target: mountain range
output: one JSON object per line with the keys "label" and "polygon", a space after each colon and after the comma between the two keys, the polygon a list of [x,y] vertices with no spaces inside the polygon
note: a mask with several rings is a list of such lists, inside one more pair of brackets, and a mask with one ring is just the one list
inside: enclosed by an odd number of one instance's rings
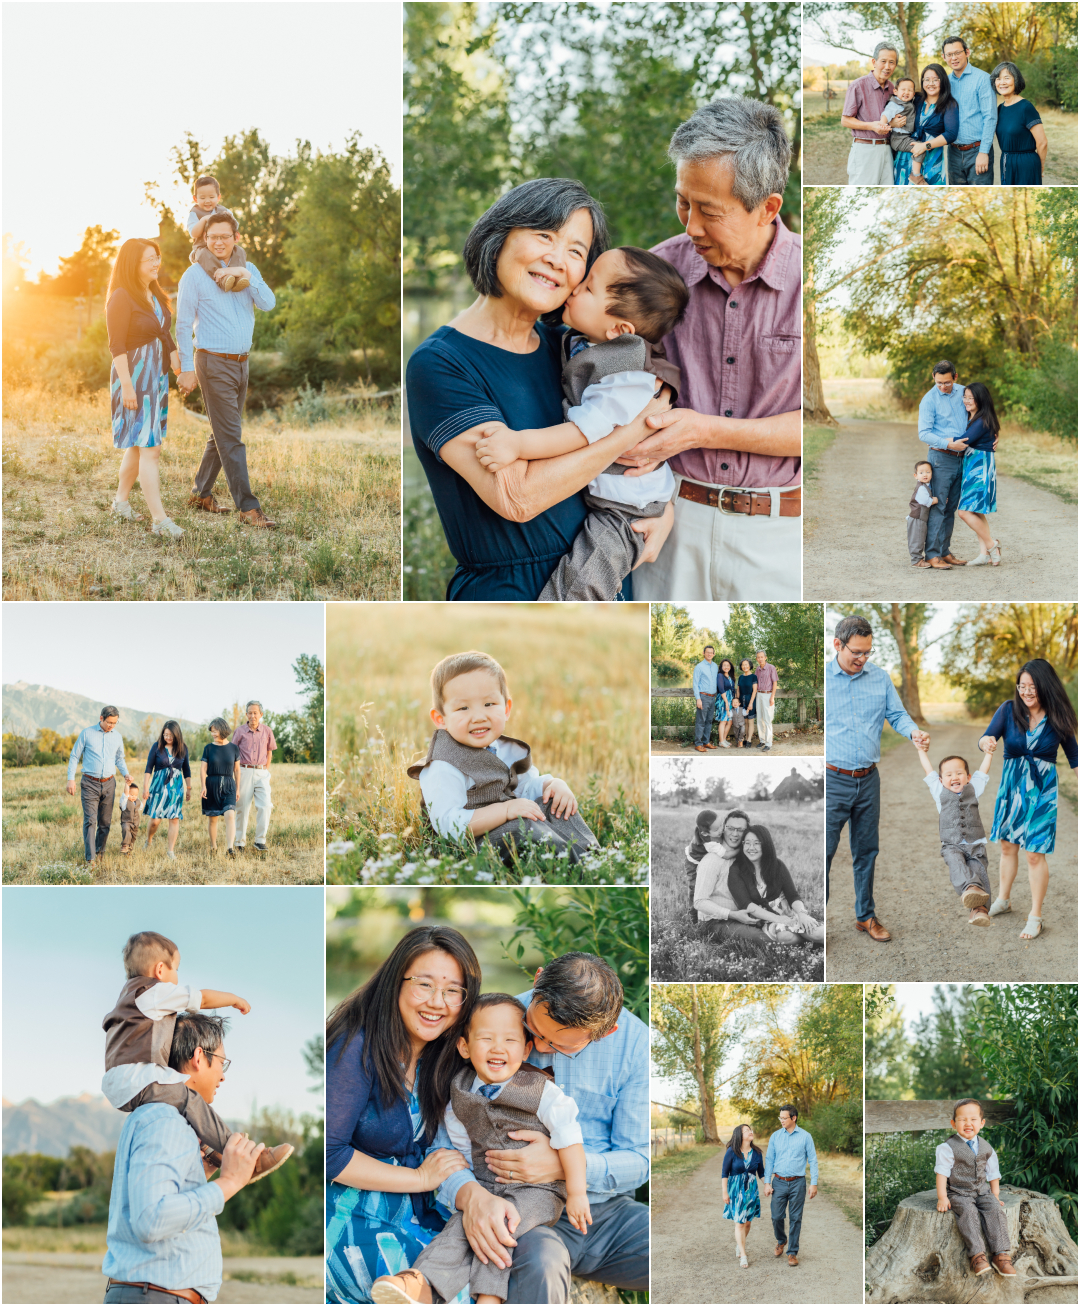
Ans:
{"label": "mountain range", "polygon": [[[61,689],[19,681],[2,687],[3,732],[34,739],[39,729],[49,728],[63,735],[74,733],[97,721],[104,701]],[[137,739],[152,732],[156,735],[172,714],[118,705],[120,714],[118,729],[125,738]],[[196,729],[202,723],[175,717],[184,733]],[[149,728],[144,731],[144,725],[149,719]]]}
{"label": "mountain range", "polygon": [[3,1098],[3,1154],[36,1153],[64,1158],[73,1146],[85,1146],[95,1152],[114,1151],[127,1118],[126,1114],[116,1109],[102,1096],[85,1092],[75,1097],[62,1098],[45,1105],[32,1098],[17,1104]]}

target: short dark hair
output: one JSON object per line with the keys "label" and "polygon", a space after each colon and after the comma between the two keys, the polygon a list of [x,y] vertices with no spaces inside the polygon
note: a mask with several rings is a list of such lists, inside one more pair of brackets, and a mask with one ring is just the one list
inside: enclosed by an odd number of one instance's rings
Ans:
{"label": "short dark hair", "polygon": [[943,54],[947,45],[955,43],[961,44],[965,52],[968,52],[968,47],[963,37],[959,35],[952,35],[947,37],[943,40],[941,49]]}
{"label": "short dark hair", "polygon": [[225,739],[229,737],[229,727],[225,719],[219,716],[211,720],[208,725],[208,729],[211,733],[216,732],[220,738]]}
{"label": "short dark hair", "polygon": [[[608,230],[602,207],[579,181],[561,178],[538,178],[518,185],[499,198],[475,223],[467,236],[462,253],[464,263],[472,284],[479,294],[499,298],[503,293],[497,275],[497,261],[508,235],[513,228],[524,227],[542,230],[560,230],[576,210],[587,209],[592,220],[593,231],[592,242],[586,261],[586,271],[608,244]],[[561,320],[561,308],[550,317],[552,321]]]}
{"label": "short dark hair", "polygon": [[466,1034],[477,1013],[483,1009],[506,1005],[516,1008],[520,1015],[524,1027],[526,1008],[517,998],[505,993],[487,993],[479,996],[474,1004],[465,1028]]}
{"label": "short dark hair", "polygon": [[210,214],[206,221],[206,225],[204,229],[204,239],[212,226],[224,223],[229,224],[234,235],[238,230],[238,223],[234,216],[228,212]]}
{"label": "short dark hair", "polygon": [[99,716],[99,720],[103,720],[112,717],[119,718],[119,712],[118,708],[112,705],[107,705],[102,707]]}
{"label": "short dark hair", "polygon": [[932,463],[928,460],[923,459],[917,461],[914,465],[914,469],[917,471],[919,467],[926,465],[932,467]]}
{"label": "short dark hair", "polygon": [[1001,71],[1005,70],[1009,72],[1014,82],[1014,91],[1018,93],[1023,91],[1027,85],[1019,68],[1014,62],[1006,60],[999,63],[990,74],[992,84],[996,83],[997,78]]}
{"label": "short dark hair", "polygon": [[941,775],[941,770],[945,763],[954,760],[960,761],[963,765],[966,771],[970,776],[971,772],[970,767],[965,758],[958,755],[951,755],[944,758],[939,762],[937,770],[939,780]]}
{"label": "short dark hair", "polygon": [[534,1000],[546,1003],[549,1016],[558,1026],[586,1031],[594,1042],[614,1029],[623,1005],[623,988],[615,972],[607,962],[592,954],[574,951],[556,958],[544,966],[533,990]]}
{"label": "short dark hair", "polygon": [[946,374],[950,374],[955,378],[957,374],[957,370],[954,364],[948,360],[941,360],[936,364],[932,370],[932,375]]}
{"label": "short dark hair", "polygon": [[704,645],[703,652],[712,648],[715,653],[715,646],[711,645]]}
{"label": "short dark hair", "polygon": [[798,1118],[798,1108],[793,1104],[788,1103],[780,1106],[778,1113],[786,1112],[792,1117],[796,1119]]}
{"label": "short dark hair", "polygon": [[981,1117],[983,1115],[981,1102],[977,1099],[971,1098],[966,1098],[957,1102],[953,1109],[953,1113],[951,1118],[955,1120],[957,1112],[965,1105],[976,1105],[979,1109]]}
{"label": "short dark hair", "polygon": [[208,1058],[220,1048],[228,1024],[225,1018],[190,1012],[181,1012],[176,1016],[168,1067],[179,1072],[192,1061],[196,1049],[201,1047]]}
{"label": "short dark hair", "polygon": [[905,75],[896,80],[895,86],[898,88],[905,81],[910,82],[917,91],[918,85],[914,77]]}
{"label": "short dark hair", "polygon": [[699,829],[711,828],[717,818],[717,812],[706,809],[699,812],[696,818],[695,825]]}
{"label": "short dark hair", "polygon": [[195,181],[193,187],[193,196],[196,195],[199,188],[205,185],[213,185],[220,198],[221,190],[220,185],[216,177],[208,174],[204,174],[199,176]]}
{"label": "short dark hair", "polygon": [[721,834],[726,828],[726,826],[731,819],[738,818],[744,820],[749,828],[750,824],[750,819],[748,814],[744,811],[740,809],[734,809],[727,813],[724,819],[721,829]]}
{"label": "short dark hair", "polygon": [[617,247],[624,260],[629,275],[608,285],[608,312],[633,322],[636,334],[653,344],[659,343],[683,318],[690,299],[689,291],[680,273],[670,263],[649,251],[638,247]]}
{"label": "short dark hair", "polygon": [[872,628],[866,618],[859,615],[844,616],[837,624],[834,630],[834,637],[846,645],[850,639],[856,636],[865,637],[872,637]]}

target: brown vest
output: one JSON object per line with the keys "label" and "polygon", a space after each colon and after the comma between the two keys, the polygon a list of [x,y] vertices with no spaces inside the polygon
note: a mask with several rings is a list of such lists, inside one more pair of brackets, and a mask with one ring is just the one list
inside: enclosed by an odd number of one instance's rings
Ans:
{"label": "brown vest", "polygon": [[984,1139],[978,1138],[978,1155],[976,1159],[966,1141],[955,1134],[946,1140],[954,1155],[954,1163],[952,1171],[947,1180],[947,1188],[961,1195],[973,1196],[988,1191],[988,1185],[985,1177],[988,1160],[993,1149]]}
{"label": "brown vest", "polygon": [[[455,1114],[468,1134],[472,1145],[472,1170],[480,1184],[489,1188],[503,1183],[487,1167],[485,1151],[519,1149],[527,1146],[527,1141],[509,1139],[509,1132],[527,1129],[538,1131],[550,1138],[550,1133],[538,1118],[537,1113],[546,1081],[554,1081],[553,1071],[523,1063],[495,1099],[488,1099],[478,1092],[469,1091],[476,1074],[471,1064],[466,1064],[453,1079],[451,1086],[451,1104]],[[528,1185],[553,1192],[565,1201],[566,1195],[565,1181]]]}
{"label": "brown vest", "polygon": [[941,796],[941,811],[939,817],[939,836],[943,844],[956,845],[962,843],[972,845],[978,840],[985,839],[985,831],[973,785],[969,781],[958,794],[944,787]]}
{"label": "brown vest", "polygon": [[116,1006],[104,1019],[103,1028],[106,1033],[105,1065],[107,1071],[117,1066],[129,1064],[155,1064],[167,1068],[171,1049],[176,1016],[171,1014],[153,1022],[136,1007],[136,998],[159,982],[151,977],[137,976],[127,980],[120,993]]}
{"label": "brown vest", "polygon": [[410,778],[418,780],[421,771],[435,760],[448,762],[472,781],[472,787],[468,790],[465,808],[470,811],[499,802],[511,800],[516,797],[515,789],[518,778],[528,772],[532,765],[531,752],[525,742],[502,735],[505,741],[526,748],[526,756],[509,767],[487,748],[479,749],[460,744],[445,730],[438,729],[432,737],[425,759],[410,766],[407,771]]}
{"label": "brown vest", "polygon": [[917,502],[916,497],[919,487],[918,484],[909,501],[909,514],[913,519],[928,520],[929,510],[929,506]]}

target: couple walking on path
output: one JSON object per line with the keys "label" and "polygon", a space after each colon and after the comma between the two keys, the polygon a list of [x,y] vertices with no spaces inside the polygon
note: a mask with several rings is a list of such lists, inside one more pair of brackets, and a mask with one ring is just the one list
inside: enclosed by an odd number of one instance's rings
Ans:
{"label": "couple walking on path", "polygon": [[[714,646],[704,647],[702,660],[694,667],[692,683],[696,709],[694,731],[694,744],[696,751],[702,752],[719,747],[728,748],[734,746],[727,738],[729,730],[733,734],[735,747],[749,748],[752,744],[754,721],[758,722],[759,736],[757,747],[769,751],[774,743],[772,726],[778,675],[776,667],[768,662],[765,649],[755,651],[756,667],[746,658],[742,659],[737,676],[731,661],[725,658],[716,666]],[[718,746],[711,742],[713,720],[718,724]]]}

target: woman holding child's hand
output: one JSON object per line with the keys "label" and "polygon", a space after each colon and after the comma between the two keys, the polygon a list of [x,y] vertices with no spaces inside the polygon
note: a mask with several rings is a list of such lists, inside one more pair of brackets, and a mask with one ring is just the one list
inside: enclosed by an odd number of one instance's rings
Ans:
{"label": "woman holding child's hand", "polygon": [[[549,177],[525,183],[498,200],[473,227],[462,253],[479,298],[419,346],[409,361],[406,383],[413,442],[431,488],[450,550],[459,564],[446,590],[448,600],[537,600],[560,559],[568,552],[588,513],[582,491],[608,466],[650,434],[645,417],[668,410],[670,397],[661,394],[632,422],[593,443],[547,459],[512,460],[515,432],[567,431],[562,408],[561,309],[609,242],[602,209],[579,182]],[[670,503],[661,517],[641,519],[632,526],[648,540],[640,562],[656,560],[675,518]]]}

